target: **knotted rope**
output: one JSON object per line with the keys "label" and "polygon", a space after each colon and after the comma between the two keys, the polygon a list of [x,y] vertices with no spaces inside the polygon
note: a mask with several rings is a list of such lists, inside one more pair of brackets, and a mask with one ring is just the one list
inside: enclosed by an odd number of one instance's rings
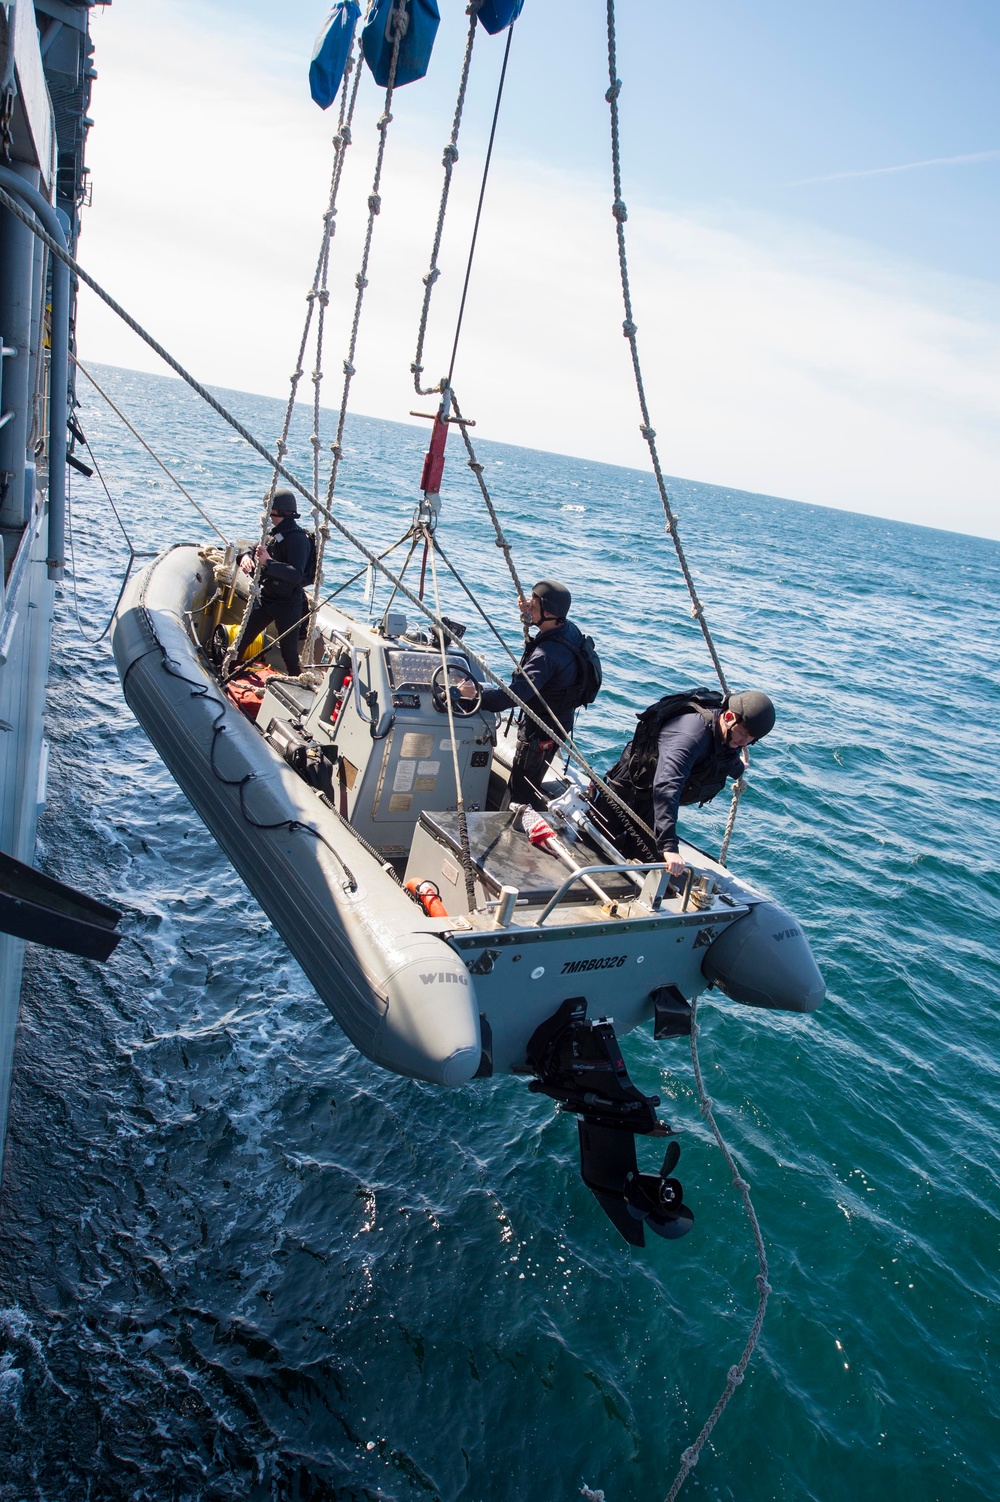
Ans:
{"label": "knotted rope", "polygon": [[[353,42],[341,87],[338,126],[333,138],[334,157],[327,208],[323,218],[323,230],[310,290],[306,295],[307,309],[280,433],[275,446],[276,462],[264,501],[259,542],[264,545],[268,534],[271,506],[278,485],[279,469],[277,465],[287,453],[287,443],[314,315],[316,313],[316,354],[313,372],[313,430],[310,439],[313,451],[313,492],[319,492],[320,412],[320,392],[323,375],[323,346],[326,308],[329,302],[328,278],[331,243],[336,231],[337,202],[347,148],[352,142],[352,125],[362,71],[355,56],[355,46]],[[313,508],[313,521],[316,540],[316,556],[310,619],[310,636],[321,589],[323,556],[329,532],[321,523],[320,512]],[[247,620],[258,598],[263,564],[257,560],[242,621],[230,657],[235,658],[237,647],[241,644]]]}
{"label": "knotted rope", "polygon": [[[617,75],[615,14],[614,0],[607,0],[607,16],[609,84],[605,97],[610,109],[612,168],[614,195],[612,212],[615,219],[620,276],[625,316],[622,330],[628,341],[641,416],[640,433],[647,445],[666,523],[666,530],[672,541],[691,601],[691,613],[701,630],[723,692],[728,695],[729,687],[681,542],[676,516],[672,507],[656,444],[656,432],[652,426],[639,357],[636,324],[634,319],[628,269],[625,229],[627,210],[622,195],[620,148],[620,129],[618,100],[623,85]],[[720,853],[720,864],[725,864],[743,783],[742,776],[735,785],[728,823]]]}
{"label": "knotted rope", "polygon": [[483,0],[471,0],[468,10],[470,21],[450,138],[444,149],[442,159],[444,174],[438,214],[428,271],[423,279],[424,289],[415,356],[410,368],[413,375],[415,391],[419,395],[430,395],[442,391],[441,383],[425,388],[419,382],[423,371],[423,350],[433,289],[441,274],[438,261],[454,168],[459,156],[457,146],[471,66],[473,48],[477,27],[477,18]]}
{"label": "knotted rope", "polygon": [[[647,444],[670,536],[691,597],[693,617],[698,621],[724,694],[730,690],[683,549],[660,462],[644,388],[629,283],[625,237],[626,207],[622,197],[618,98],[623,84],[617,75],[614,0],[607,0],[609,87],[605,96],[610,108],[614,200],[612,210],[615,220],[625,318],[622,329],[628,341],[642,420],[639,431]],[[729,1370],[726,1386],[694,1443],[682,1453],[682,1465],[665,1501],[673,1502],[699,1457],[701,1451],[744,1374],[761,1332],[769,1293],[767,1258],[759,1223],[750,1198],[749,1189],[723,1139],[712,1112],[712,1103],[705,1089],[697,1053],[697,1000],[692,1002],[691,1055],[701,1109],[724,1156],[743,1201],[753,1232],[760,1269],[757,1279],[759,1302],[753,1325],[739,1362]],[[743,784],[742,776],[736,784],[720,854],[720,864],[725,864]]]}
{"label": "knotted rope", "polygon": [[730,1170],[734,1186],[740,1193],[753,1233],[759,1269],[755,1280],[758,1292],[758,1306],[750,1333],[738,1362],[728,1370],[725,1388],[693,1444],[682,1452],[680,1469],[664,1502],[674,1502],[689,1473],[697,1463],[700,1453],[736,1389],[742,1383],[747,1366],[760,1338],[771,1288],[766,1250],[760,1226],[750,1195],[749,1185],[740,1172],[733,1155],[723,1138],[713,1113],[713,1103],[706,1091],[698,1056],[697,1041],[699,1026],[697,1019],[698,999],[692,1000],[691,1038],[690,1047],[695,1080],[701,1111],[711,1130]]}

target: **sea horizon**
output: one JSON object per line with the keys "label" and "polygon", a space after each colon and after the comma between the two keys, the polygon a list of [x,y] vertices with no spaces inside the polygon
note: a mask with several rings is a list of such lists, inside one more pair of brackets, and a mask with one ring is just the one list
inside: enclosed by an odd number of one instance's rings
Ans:
{"label": "sea horizon", "polygon": [[[1000,529],[996,535],[970,531],[960,531],[874,512],[830,505],[740,486],[664,472],[668,488],[675,484],[704,486],[732,496],[757,496],[823,512],[843,513],[915,528],[928,532],[941,532],[952,537],[968,537],[1000,545]],[[650,467],[621,464],[554,449],[541,449],[521,444],[508,444],[507,440],[490,436],[482,441],[517,448],[526,453],[534,453],[557,459],[563,459],[646,477],[655,486],[655,478]],[[187,386],[183,378],[165,369],[146,370],[89,360],[84,363],[95,368],[168,380]],[[283,406],[288,397],[254,392],[240,388],[202,382],[206,389],[217,395],[277,402]],[[355,412],[351,410],[349,421],[355,417],[372,422],[384,422],[403,429],[429,433],[429,428],[419,422]],[[337,418],[339,409],[321,404],[321,412],[328,420]],[[477,432],[473,441],[478,442],[481,436]],[[432,406],[434,398],[426,398]]]}

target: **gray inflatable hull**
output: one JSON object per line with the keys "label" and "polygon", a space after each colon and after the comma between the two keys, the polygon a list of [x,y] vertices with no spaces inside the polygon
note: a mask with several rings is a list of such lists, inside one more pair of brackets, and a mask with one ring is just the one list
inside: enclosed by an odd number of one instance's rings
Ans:
{"label": "gray inflatable hull", "polygon": [[[480,1024],[474,984],[459,954],[433,932],[410,897],[386,877],[383,867],[278,756],[221,691],[200,660],[184,618],[204,603],[211,583],[211,569],[199,560],[197,548],[179,547],[161,556],[130,586],[119,607],[111,639],[126,701],[187,797],[292,950],[309,979],[354,1045],[372,1060],[397,1073],[447,1086],[461,1085],[475,1075],[481,1060]],[[357,884],[351,891],[345,869]]]}
{"label": "gray inflatable hull", "polygon": [[815,1011],[825,997],[825,983],[799,924],[785,909],[770,901],[757,901],[746,914],[722,933],[709,947],[702,963],[702,975],[734,1000],[752,1006],[805,1013]]}

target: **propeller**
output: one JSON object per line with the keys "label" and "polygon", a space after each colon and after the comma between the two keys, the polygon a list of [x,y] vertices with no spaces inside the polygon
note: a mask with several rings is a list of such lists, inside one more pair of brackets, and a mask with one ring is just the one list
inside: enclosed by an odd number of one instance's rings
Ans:
{"label": "propeller", "polygon": [[683,1202],[683,1190],[679,1181],[671,1176],[680,1156],[680,1145],[673,1140],[668,1146],[658,1175],[630,1172],[626,1175],[623,1191],[628,1213],[664,1239],[678,1239],[693,1229],[694,1213]]}
{"label": "propeller", "polygon": [[660,1176],[665,1178],[671,1175],[679,1160],[681,1150],[679,1142],[674,1139],[668,1144],[660,1171]]}

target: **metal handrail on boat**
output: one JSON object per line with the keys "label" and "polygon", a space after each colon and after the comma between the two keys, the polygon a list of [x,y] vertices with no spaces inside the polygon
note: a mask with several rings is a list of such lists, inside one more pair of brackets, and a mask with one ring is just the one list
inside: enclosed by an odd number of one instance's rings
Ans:
{"label": "metal handrail on boat", "polygon": [[[664,862],[645,863],[631,862],[623,862],[615,864],[592,865],[581,867],[569,874],[543,909],[534,926],[540,927],[571,886],[582,877],[600,874],[625,874],[629,872],[639,872],[662,871],[666,870]],[[689,890],[693,873],[688,867],[688,879],[686,885]]]}

